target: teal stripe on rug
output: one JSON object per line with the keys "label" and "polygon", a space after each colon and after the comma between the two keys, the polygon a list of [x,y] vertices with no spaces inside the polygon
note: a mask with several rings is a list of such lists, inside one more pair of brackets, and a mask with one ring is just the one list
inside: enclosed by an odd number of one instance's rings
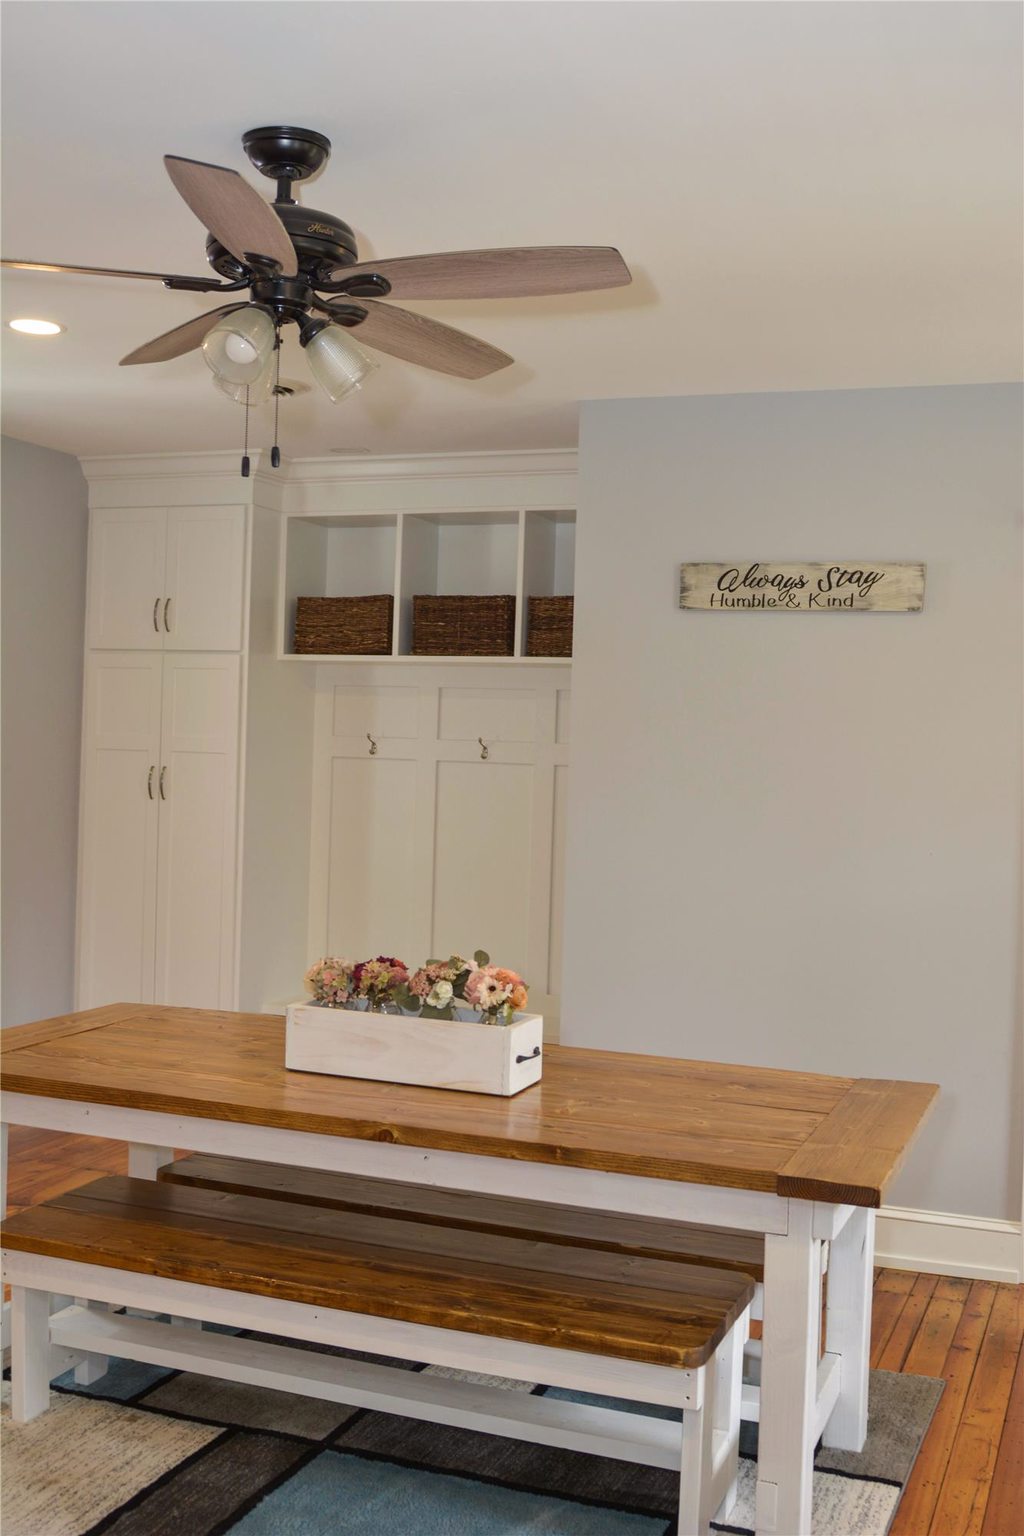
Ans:
{"label": "teal stripe on rug", "polygon": [[665,1536],[665,1519],[590,1507],[545,1496],[483,1484],[475,1481],[325,1451],[305,1466],[232,1527],[232,1536],[339,1536],[381,1536],[381,1532],[401,1532],[403,1536],[552,1536]]}

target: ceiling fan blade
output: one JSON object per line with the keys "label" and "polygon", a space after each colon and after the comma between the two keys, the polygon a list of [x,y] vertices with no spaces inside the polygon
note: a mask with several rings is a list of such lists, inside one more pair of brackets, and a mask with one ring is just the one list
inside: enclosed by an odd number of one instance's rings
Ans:
{"label": "ceiling fan blade", "polygon": [[274,209],[236,172],[230,169],[168,154],[163,159],[169,175],[179,193],[204,226],[238,260],[248,265],[250,256],[260,256],[278,262],[283,276],[296,276],[297,268],[295,251],[285,228]]}
{"label": "ceiling fan blade", "polygon": [[238,309],[246,307],[245,304],[232,304],[204,313],[142,345],[121,359],[120,366],[166,361],[182,355],[200,346],[205,336],[221,317]]}
{"label": "ceiling fan blade", "polygon": [[367,309],[367,317],[353,330],[353,339],[406,361],[461,378],[480,379],[509,365],[515,360],[511,356],[470,335],[430,318],[388,304],[360,298],[359,305]]}
{"label": "ceiling fan blade", "polygon": [[632,275],[619,252],[612,247],[555,246],[547,247],[477,250],[406,257],[335,268],[330,275],[334,283],[358,274],[378,273],[391,283],[391,297],[399,299],[478,299],[542,296],[604,289],[630,284]]}
{"label": "ceiling fan blade", "polygon": [[179,280],[176,274],[154,273],[130,270],[114,269],[7,259],[2,259],[0,263],[0,267],[14,269],[58,273],[67,273],[150,280],[165,282],[169,280]]}

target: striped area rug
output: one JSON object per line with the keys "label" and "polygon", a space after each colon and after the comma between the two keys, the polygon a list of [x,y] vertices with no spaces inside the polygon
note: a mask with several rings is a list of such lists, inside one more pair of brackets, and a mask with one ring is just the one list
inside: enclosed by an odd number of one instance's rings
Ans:
{"label": "striped area rug", "polygon": [[[4,1536],[270,1536],[637,1536],[670,1536],[675,1530],[677,1478],[670,1473],[192,1375],[124,1362],[113,1362],[107,1376],[90,1388],[76,1387],[70,1374],[54,1385],[51,1410],[25,1426],[11,1425],[4,1386],[2,1524]],[[869,1440],[862,1455],[820,1452],[814,1478],[814,1536],[885,1536],[944,1384],[927,1378],[872,1372]],[[751,1531],[757,1427],[745,1426],[739,1502],[723,1532]],[[545,1392],[545,1387],[470,1376],[515,1391]]]}

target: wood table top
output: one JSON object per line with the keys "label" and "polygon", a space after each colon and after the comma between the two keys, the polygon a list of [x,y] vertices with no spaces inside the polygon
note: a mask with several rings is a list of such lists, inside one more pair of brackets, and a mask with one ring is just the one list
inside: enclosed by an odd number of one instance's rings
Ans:
{"label": "wood table top", "polygon": [[367,1140],[775,1193],[783,1196],[877,1207],[939,1092],[936,1084],[853,1078],[555,1046],[545,1047],[544,1079],[512,1099],[287,1071],[284,1065],[284,1020],[277,1016],[130,1004],[117,1004],[0,1031],[4,1089],[13,1092]]}

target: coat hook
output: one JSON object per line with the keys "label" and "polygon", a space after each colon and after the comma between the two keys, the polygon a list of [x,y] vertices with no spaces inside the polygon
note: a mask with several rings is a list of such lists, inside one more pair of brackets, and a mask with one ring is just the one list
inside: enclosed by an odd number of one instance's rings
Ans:
{"label": "coat hook", "polygon": [[482,738],[478,738],[478,742],[481,748],[481,752],[480,754],[481,760],[487,760],[489,756],[489,749]]}
{"label": "coat hook", "polygon": [[378,745],[375,739],[367,732],[367,740],[370,742],[369,755],[376,755],[378,751]]}

